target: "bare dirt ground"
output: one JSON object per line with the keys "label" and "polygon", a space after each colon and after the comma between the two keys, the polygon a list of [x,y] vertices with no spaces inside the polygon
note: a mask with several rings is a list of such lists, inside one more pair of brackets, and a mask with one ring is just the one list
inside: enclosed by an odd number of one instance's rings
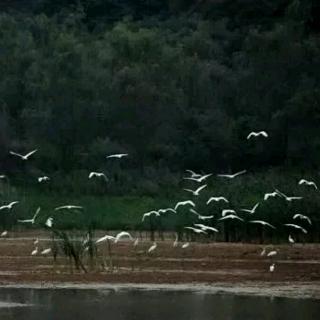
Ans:
{"label": "bare dirt ground", "polygon": [[[135,249],[131,242],[126,241],[112,245],[113,269],[108,266],[110,262],[107,256],[106,243],[99,246],[98,257],[92,265],[87,257],[82,258],[89,272],[71,270],[67,259],[59,255],[55,264],[51,256],[30,256],[31,252],[34,248],[33,242],[38,233],[27,232],[10,234],[8,238],[0,239],[0,285],[64,284],[68,285],[111,284],[150,284],[159,285],[163,284],[172,285],[194,284],[225,288],[244,289],[255,288],[256,293],[263,288],[291,292],[292,296],[299,296],[299,290],[301,295],[320,299],[320,244],[277,245],[273,247],[280,253],[273,259],[259,256],[265,245],[248,244],[212,243],[208,244],[196,243],[191,243],[188,248],[182,249],[180,244],[177,248],[173,248],[173,241],[159,241],[157,248],[151,255],[146,253],[152,242],[146,240],[141,242]],[[47,234],[40,235],[39,250],[46,248],[50,244],[40,238],[47,238]],[[275,263],[275,269],[273,273],[269,272],[270,263]]]}

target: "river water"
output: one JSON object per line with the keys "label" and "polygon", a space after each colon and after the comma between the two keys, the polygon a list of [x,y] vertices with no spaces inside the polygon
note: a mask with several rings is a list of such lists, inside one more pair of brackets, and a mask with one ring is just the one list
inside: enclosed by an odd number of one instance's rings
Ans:
{"label": "river water", "polygon": [[163,291],[126,290],[60,289],[37,289],[15,288],[0,288],[0,320],[7,320],[110,320],[216,320],[287,320],[299,320],[320,319],[320,300],[279,298],[248,296],[240,296],[228,294],[214,294],[185,291]]}

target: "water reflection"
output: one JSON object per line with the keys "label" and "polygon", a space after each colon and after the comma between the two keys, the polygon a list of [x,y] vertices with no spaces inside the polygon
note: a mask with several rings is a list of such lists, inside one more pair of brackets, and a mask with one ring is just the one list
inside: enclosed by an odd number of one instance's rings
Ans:
{"label": "water reflection", "polygon": [[[38,320],[101,320],[109,319],[116,320],[219,320],[274,320],[278,319],[303,320],[319,319],[320,302],[313,300],[300,300],[279,298],[249,297],[226,295],[215,295],[190,292],[158,291],[121,291],[107,290],[47,289],[13,289],[5,288],[0,290],[0,319],[13,320],[27,319]],[[15,306],[9,303],[19,303]]]}

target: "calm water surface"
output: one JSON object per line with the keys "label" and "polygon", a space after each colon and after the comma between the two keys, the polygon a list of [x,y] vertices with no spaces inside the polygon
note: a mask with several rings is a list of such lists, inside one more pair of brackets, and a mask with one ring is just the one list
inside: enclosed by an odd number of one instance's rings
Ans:
{"label": "calm water surface", "polygon": [[68,320],[136,320],[222,320],[278,320],[299,320],[320,319],[320,302],[315,300],[303,300],[280,298],[248,297],[231,295],[222,295],[203,293],[172,291],[160,291],[122,290],[118,291],[112,290],[46,289],[21,289],[1,288],[0,293],[0,320],[7,320]]}

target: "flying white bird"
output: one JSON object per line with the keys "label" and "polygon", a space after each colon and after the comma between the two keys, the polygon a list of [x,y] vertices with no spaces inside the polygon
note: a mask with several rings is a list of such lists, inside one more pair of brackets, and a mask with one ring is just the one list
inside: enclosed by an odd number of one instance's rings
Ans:
{"label": "flying white bird", "polygon": [[127,153],[122,153],[124,154],[113,154],[106,157],[107,159],[114,158],[120,158],[118,159],[125,157],[129,156],[128,155]]}
{"label": "flying white bird", "polygon": [[32,257],[33,256],[38,254],[38,247],[36,247],[31,253]]}
{"label": "flying white bird", "polygon": [[181,201],[176,204],[174,210],[176,210],[181,206],[189,205],[193,207],[195,207],[195,203],[194,202],[190,200],[185,200],[187,201]]}
{"label": "flying white bird", "polygon": [[55,211],[64,210],[79,210],[84,208],[82,206],[70,205],[63,205],[65,206],[61,206],[54,209]]}
{"label": "flying white bird", "polygon": [[108,235],[106,235],[102,237],[97,240],[96,239],[96,244],[97,244],[104,241],[108,240],[115,241],[116,238],[114,236]]}
{"label": "flying white bird", "polygon": [[213,175],[211,174],[212,173],[208,174],[198,177],[188,177],[182,178],[186,180],[190,180],[200,183],[202,182],[211,176]]}
{"label": "flying white bird", "polygon": [[48,181],[51,179],[47,176],[41,176],[43,177],[38,177],[38,181],[39,183]]}
{"label": "flying white bird", "polygon": [[184,249],[189,247],[190,245],[190,243],[188,242],[183,244],[182,244],[181,248]]}
{"label": "flying white bird", "polygon": [[262,136],[266,138],[268,137],[268,135],[265,131],[262,131],[258,132],[253,132],[249,133],[248,137],[247,135],[247,140],[248,140],[253,137],[257,137]]}
{"label": "flying white bird", "polygon": [[236,214],[236,211],[232,209],[223,209],[222,212],[222,217],[226,216],[228,213],[235,214]]}
{"label": "flying white bird", "polygon": [[300,230],[304,233],[306,234],[308,233],[307,230],[302,227],[298,225],[292,224],[283,224],[286,226],[294,228]]}
{"label": "flying white bird", "polygon": [[9,234],[8,233],[6,230],[4,231],[0,234],[1,237],[5,237]]}
{"label": "flying white bird", "polygon": [[19,157],[23,160],[28,160],[29,157],[36,152],[37,152],[37,149],[34,150],[25,155],[22,155],[18,153],[16,153],[12,151],[8,152],[12,155],[14,155]]}
{"label": "flying white bird", "polygon": [[42,208],[38,207],[32,219],[20,220],[18,220],[18,222],[25,223],[29,223],[34,224],[35,222],[36,217],[39,215],[41,209]]}
{"label": "flying white bird", "polygon": [[194,224],[195,227],[200,227],[202,230],[207,231],[207,230],[215,232],[219,232],[219,230],[215,228],[201,224]]}
{"label": "flying white bird", "polygon": [[261,224],[261,225],[270,227],[271,228],[276,229],[274,226],[267,222],[260,220],[251,220],[253,221],[249,221],[249,223]]}
{"label": "flying white bird", "polygon": [[183,227],[186,229],[192,230],[194,232],[198,234],[203,233],[203,234],[207,234],[204,230],[195,228],[193,227]]}
{"label": "flying white bird", "polygon": [[231,215],[227,215],[217,220],[223,221],[221,220],[233,219],[231,220],[236,219],[243,222],[244,220],[236,215],[230,214]]}
{"label": "flying white bird", "polygon": [[6,179],[6,175],[0,175],[0,179]]}
{"label": "flying white bird", "polygon": [[312,186],[316,189],[318,189],[318,188],[315,182],[306,180],[305,179],[301,179],[298,183],[299,185],[303,185]]}
{"label": "flying white bird", "polygon": [[154,251],[157,247],[157,243],[155,241],[152,246],[151,245],[147,252],[150,253]]}
{"label": "flying white bird", "polygon": [[288,239],[289,243],[294,244],[292,243],[296,243],[295,242],[291,235],[289,235]]}
{"label": "flying white bird", "polygon": [[240,209],[241,211],[246,212],[252,214],[254,214],[256,210],[260,204],[261,203],[259,203],[255,204],[255,206],[251,209]]}
{"label": "flying white bird", "polygon": [[48,249],[44,249],[41,253],[42,255],[46,255],[50,253],[51,253],[52,249],[51,251],[51,248],[46,248]]}
{"label": "flying white bird", "polygon": [[311,219],[307,216],[300,214],[296,214],[293,216],[293,220],[294,219],[300,218],[302,220],[306,220],[311,226],[312,224]]}
{"label": "flying white bird", "polygon": [[191,170],[187,170],[189,169],[185,170],[186,172],[190,173],[192,178],[197,178],[201,177],[201,174],[198,174]]}
{"label": "flying white bird", "polygon": [[19,201],[14,201],[6,205],[4,205],[0,207],[0,211],[6,209],[10,210],[14,207],[13,206],[19,203]]}
{"label": "flying white bird", "polygon": [[281,196],[287,200],[285,201],[289,201],[290,202],[294,200],[300,200],[304,197],[290,196],[290,197],[285,195],[285,194],[276,189],[275,191]]}
{"label": "flying white bird", "polygon": [[117,243],[120,239],[124,237],[128,237],[129,239],[133,241],[133,238],[130,233],[123,231],[119,233],[118,233],[115,238],[115,241],[113,242]]}
{"label": "flying white bird", "polygon": [[247,172],[246,170],[243,170],[234,174],[219,174],[216,176],[230,179],[232,179]]}
{"label": "flying white bird", "polygon": [[206,216],[201,215],[195,210],[191,208],[192,209],[189,209],[190,212],[195,214],[196,216],[197,214],[198,219],[201,220],[206,220],[214,218],[214,215]]}
{"label": "flying white bird", "polygon": [[275,268],[275,264],[274,263],[270,265],[269,270],[270,272],[274,272]]}
{"label": "flying white bird", "polygon": [[150,211],[146,213],[144,213],[142,218],[142,222],[144,221],[146,217],[149,217],[154,214],[155,215],[158,217],[160,216],[160,213],[157,211],[153,210],[151,211]]}
{"label": "flying white bird", "polygon": [[50,228],[53,226],[53,219],[54,218],[50,217],[46,220],[45,225]]}
{"label": "flying white bird", "polygon": [[164,213],[169,212],[176,213],[176,209],[175,211],[173,208],[166,208],[162,209],[159,209],[158,212],[160,213]]}
{"label": "flying white bird", "polygon": [[226,203],[230,203],[229,202],[226,198],[222,196],[217,196],[219,197],[210,197],[207,202],[206,204],[208,205],[209,204],[213,201],[218,202],[222,201]]}
{"label": "flying white bird", "polygon": [[267,254],[267,257],[271,257],[277,255],[278,252],[275,250],[271,251]]}
{"label": "flying white bird", "polygon": [[108,180],[108,179],[106,175],[104,173],[100,172],[90,172],[89,176],[87,177],[90,179],[92,179],[94,177],[102,178],[106,180],[107,182]]}
{"label": "flying white bird", "polygon": [[273,198],[277,196],[279,196],[279,194],[275,191],[271,193],[265,193],[264,197],[264,201],[266,201],[270,198],[272,197]]}
{"label": "flying white bird", "polygon": [[201,190],[202,190],[208,186],[206,184],[201,186],[195,190],[188,189],[184,189],[185,191],[190,192],[195,196],[199,196]]}

